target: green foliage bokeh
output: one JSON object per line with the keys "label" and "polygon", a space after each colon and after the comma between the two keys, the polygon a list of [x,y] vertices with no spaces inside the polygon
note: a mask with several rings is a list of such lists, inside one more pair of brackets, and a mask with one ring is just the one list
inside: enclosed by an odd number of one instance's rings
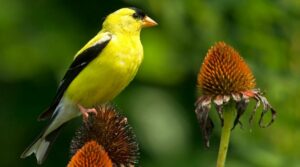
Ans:
{"label": "green foliage bokeh", "polygon": [[[148,0],[116,1],[112,2],[96,0],[87,1],[55,0],[45,0],[41,1],[1,0],[0,23],[0,115],[1,138],[0,166],[35,166],[36,162],[34,156],[21,161],[19,157],[25,148],[44,127],[47,122],[37,122],[36,118],[50,103],[55,93],[57,85],[77,50],[101,28],[102,17],[122,7],[133,6],[141,8],[159,23],[158,27],[143,30],[141,37],[145,52],[144,61],[136,78],[114,102],[128,118],[129,122],[135,131],[141,147],[141,156],[140,163],[142,167],[164,166],[215,166],[220,133],[220,124],[214,110],[210,113],[216,126],[212,136],[210,149],[205,149],[194,112],[194,102],[197,96],[196,83],[197,74],[207,50],[217,41],[224,41],[236,48],[250,66],[256,78],[257,86],[265,92],[269,101],[278,112],[276,121],[270,128],[260,129],[256,122],[250,130],[246,118],[253,107],[252,102],[243,120],[244,130],[238,127],[233,131],[226,166],[235,167],[281,167],[286,166],[295,167],[300,165],[300,133],[299,129],[300,111],[300,55],[300,2],[296,0],[254,0],[250,1],[242,0],[215,1],[199,0],[162,0],[158,1]],[[69,142],[80,122],[79,118],[70,123],[63,131],[54,145],[44,166],[65,166],[69,160]]]}

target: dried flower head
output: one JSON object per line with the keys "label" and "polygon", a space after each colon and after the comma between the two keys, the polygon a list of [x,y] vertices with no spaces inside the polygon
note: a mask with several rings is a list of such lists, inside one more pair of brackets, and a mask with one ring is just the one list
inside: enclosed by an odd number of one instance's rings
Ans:
{"label": "dried flower head", "polygon": [[208,53],[201,68],[198,78],[199,87],[201,88],[204,95],[212,95],[216,96],[221,95],[229,95],[233,93],[238,93],[244,91],[253,89],[255,86],[255,80],[250,69],[244,61],[236,51],[231,47],[222,42],[218,43],[208,51]]}
{"label": "dried flower head", "polygon": [[[237,114],[234,123],[234,128],[238,122],[241,124],[240,119],[241,116],[245,111],[250,98],[254,99],[256,103],[255,107],[249,119],[250,125],[257,109],[262,102],[263,106],[263,110],[259,122],[260,127],[266,127],[273,123],[276,116],[276,112],[262,94],[259,89],[255,89],[255,80],[250,69],[238,52],[228,45],[223,42],[218,42],[209,50],[206,56],[198,75],[198,86],[202,91],[203,96],[200,96],[196,102],[196,115],[201,127],[205,142],[207,147],[209,147],[209,139],[214,125],[208,115],[212,101],[214,103],[223,127],[223,108],[229,101],[233,101],[236,105]],[[271,109],[272,117],[270,122],[266,125],[263,124],[263,118],[265,113]]]}
{"label": "dried flower head", "polygon": [[74,156],[72,158],[68,165],[68,167],[112,167],[112,162],[104,148],[95,141],[91,141],[86,143],[85,144],[82,148],[78,150]]}
{"label": "dried flower head", "polygon": [[137,143],[136,138],[132,130],[127,121],[127,118],[122,116],[118,113],[114,107],[108,105],[104,105],[99,107],[96,107],[97,115],[90,115],[88,121],[84,123],[77,131],[75,136],[71,142],[71,154],[73,155],[87,142],[91,141],[95,141],[104,148],[112,162],[114,166],[133,166],[137,165],[138,161],[139,153],[139,148]]}

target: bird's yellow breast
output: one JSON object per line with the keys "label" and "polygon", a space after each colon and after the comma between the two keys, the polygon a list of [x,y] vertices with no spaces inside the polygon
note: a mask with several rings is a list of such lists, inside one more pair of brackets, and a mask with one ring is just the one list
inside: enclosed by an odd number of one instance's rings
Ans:
{"label": "bird's yellow breast", "polygon": [[121,92],[132,80],[136,74],[139,67],[142,61],[143,57],[143,49],[139,37],[134,37],[130,38],[127,36],[113,36],[111,40],[98,56],[83,69],[80,73],[72,82],[66,91],[65,96],[75,102],[85,107],[92,107],[95,105],[107,102],[111,100]]}

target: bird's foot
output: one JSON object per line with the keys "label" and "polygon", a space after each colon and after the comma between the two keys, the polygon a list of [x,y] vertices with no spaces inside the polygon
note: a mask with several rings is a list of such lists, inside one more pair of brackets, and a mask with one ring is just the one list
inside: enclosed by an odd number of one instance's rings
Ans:
{"label": "bird's foot", "polygon": [[97,110],[94,108],[89,108],[89,109],[82,107],[84,106],[78,105],[79,109],[83,116],[83,119],[85,122],[88,121],[89,115],[89,113],[95,113],[93,114],[97,115]]}

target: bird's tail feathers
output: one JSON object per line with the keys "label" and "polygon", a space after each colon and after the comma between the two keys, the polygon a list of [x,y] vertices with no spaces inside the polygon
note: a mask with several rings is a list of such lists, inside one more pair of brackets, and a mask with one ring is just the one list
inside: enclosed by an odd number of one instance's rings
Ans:
{"label": "bird's tail feathers", "polygon": [[25,158],[29,156],[33,153],[36,155],[37,162],[38,164],[42,164],[46,158],[50,149],[52,145],[56,139],[60,131],[65,124],[64,124],[52,132],[47,135],[48,136],[43,137],[43,133],[40,135],[38,137],[26,150],[22,153],[21,158]]}
{"label": "bird's tail feathers", "polygon": [[20,158],[24,158],[31,155],[33,152],[36,156],[38,164],[42,164],[44,160],[45,160],[50,149],[50,148],[54,142],[63,126],[71,119],[75,117],[80,115],[80,113],[78,110],[76,105],[71,101],[66,98],[63,98],[55,109],[53,113],[49,124],[36,139],[23,153]]}
{"label": "bird's tail feathers", "polygon": [[27,148],[26,149],[21,155],[20,158],[25,158],[29,156],[33,153],[36,153],[41,143],[42,139],[40,136]]}

